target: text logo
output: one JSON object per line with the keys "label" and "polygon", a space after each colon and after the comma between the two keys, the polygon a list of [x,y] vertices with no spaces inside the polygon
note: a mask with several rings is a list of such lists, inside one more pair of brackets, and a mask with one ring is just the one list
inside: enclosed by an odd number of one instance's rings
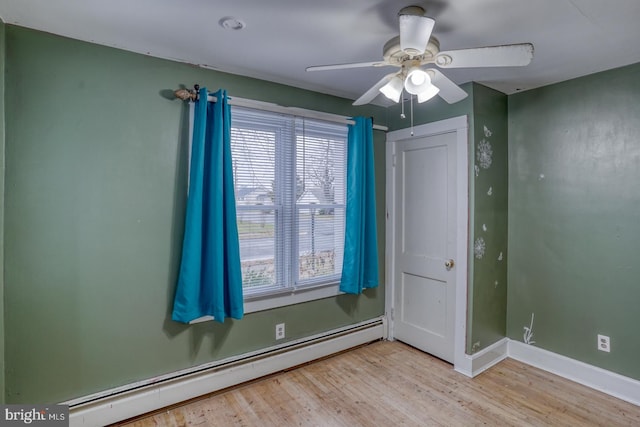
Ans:
{"label": "text logo", "polygon": [[48,427],[69,426],[69,410],[68,406],[62,405],[0,405],[0,426],[20,426],[31,425],[41,427]]}

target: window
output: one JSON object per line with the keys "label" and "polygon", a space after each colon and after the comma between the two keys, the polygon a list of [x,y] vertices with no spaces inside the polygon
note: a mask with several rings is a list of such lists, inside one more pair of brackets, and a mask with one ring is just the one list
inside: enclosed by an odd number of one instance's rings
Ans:
{"label": "window", "polygon": [[341,275],[344,242],[347,134],[347,126],[339,124],[234,106],[232,110],[231,144],[244,293],[246,299],[311,289],[338,283]]}

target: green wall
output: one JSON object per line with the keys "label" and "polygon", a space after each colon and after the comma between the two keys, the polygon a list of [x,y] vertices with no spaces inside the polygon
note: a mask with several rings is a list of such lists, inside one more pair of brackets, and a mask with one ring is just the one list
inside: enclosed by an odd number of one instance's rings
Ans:
{"label": "green wall", "polygon": [[[640,380],[638,325],[640,321],[640,312],[637,307],[640,300],[640,265],[638,258],[640,247],[640,200],[638,189],[640,181],[640,63],[510,96],[508,102],[509,126],[509,185],[508,337],[521,342],[534,314],[533,339],[535,346]],[[596,350],[597,333],[611,337],[611,354]]]}
{"label": "green wall", "polygon": [[[5,286],[6,400],[12,403],[57,402],[272,345],[275,323],[286,322],[288,339],[296,339],[384,314],[384,285],[359,297],[341,296],[247,315],[243,320],[185,326],[169,319],[180,253],[186,193],[187,149],[187,109],[184,103],[168,99],[173,89],[198,83],[213,90],[223,86],[232,95],[339,114],[374,116],[376,123],[385,124],[385,109],[372,106],[353,108],[348,100],[62,38],[13,26],[6,26],[6,105]],[[380,250],[380,265],[384,266],[384,133],[375,132]]]}
{"label": "green wall", "polygon": [[5,339],[4,332],[5,328],[4,319],[4,224],[4,178],[5,174],[4,167],[5,163],[4,159],[5,147],[5,110],[4,106],[5,102],[5,83],[4,79],[5,71],[5,23],[0,19],[0,392],[0,404],[4,403],[5,399],[4,393],[5,385]]}
{"label": "green wall", "polygon": [[507,96],[475,82],[473,88],[473,143],[470,149],[472,170],[470,174],[470,222],[469,286],[467,348],[467,353],[474,353],[502,339],[506,334],[507,282],[507,209],[508,192]]}

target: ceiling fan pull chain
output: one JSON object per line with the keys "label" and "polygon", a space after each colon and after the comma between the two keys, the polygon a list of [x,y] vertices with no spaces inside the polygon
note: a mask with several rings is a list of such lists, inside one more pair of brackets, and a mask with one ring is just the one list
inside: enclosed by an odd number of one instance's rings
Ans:
{"label": "ceiling fan pull chain", "polygon": [[410,94],[410,127],[411,131],[409,135],[414,136],[414,123],[413,104],[413,96],[414,95]]}
{"label": "ceiling fan pull chain", "polygon": [[404,110],[405,98],[401,96],[401,113],[400,115],[401,119],[405,119],[406,117]]}

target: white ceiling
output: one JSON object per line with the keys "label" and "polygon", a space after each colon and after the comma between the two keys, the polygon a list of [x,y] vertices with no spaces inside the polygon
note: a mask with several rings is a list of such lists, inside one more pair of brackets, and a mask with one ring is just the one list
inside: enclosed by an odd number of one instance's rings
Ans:
{"label": "white ceiling", "polygon": [[[383,44],[397,34],[397,12],[406,5],[421,5],[436,21],[433,35],[439,39],[442,50],[527,42],[535,44],[535,57],[528,67],[503,68],[448,69],[443,72],[458,84],[473,80],[509,94],[640,61],[640,0],[361,0],[0,0],[0,16],[5,22],[91,42],[249,76],[355,99],[391,70],[387,68],[350,69],[308,73],[304,68],[313,65],[381,60]],[[245,21],[246,27],[240,31],[225,30],[219,24],[220,18],[232,16]]]}

